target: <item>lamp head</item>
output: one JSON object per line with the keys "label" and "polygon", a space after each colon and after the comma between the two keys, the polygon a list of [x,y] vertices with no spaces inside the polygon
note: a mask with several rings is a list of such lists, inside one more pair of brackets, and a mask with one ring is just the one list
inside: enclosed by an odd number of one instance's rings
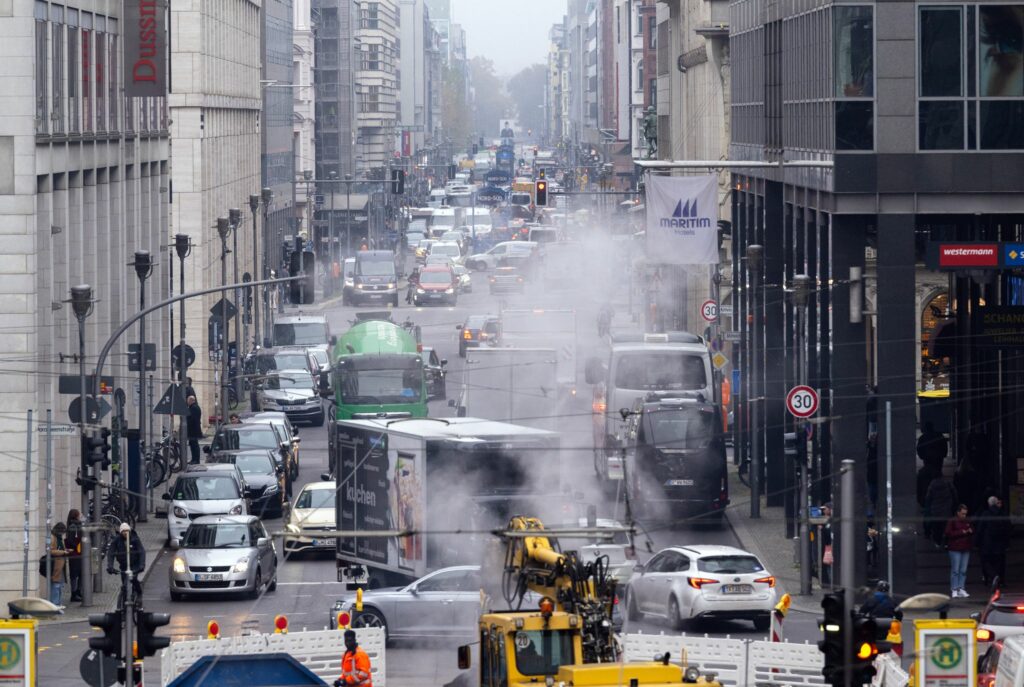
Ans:
{"label": "lamp head", "polygon": [[228,217],[221,217],[217,219],[217,228],[218,234],[221,239],[226,239],[230,231],[230,225]]}
{"label": "lamp head", "polygon": [[313,179],[313,171],[311,170],[304,170],[302,174],[303,174],[303,178],[307,181],[309,181]]}
{"label": "lamp head", "polygon": [[261,198],[264,205],[269,205],[273,198],[273,194],[272,190],[268,187],[264,187],[261,191]]}
{"label": "lamp head", "polygon": [[237,227],[240,223],[242,214],[241,209],[237,208],[230,208],[229,211],[229,221],[232,227]]}
{"label": "lamp head", "polygon": [[759,271],[761,270],[763,264],[764,252],[764,246],[757,244],[747,246],[746,255],[749,269]]}
{"label": "lamp head", "polygon": [[154,264],[150,252],[145,250],[141,250],[134,253],[134,260],[131,264],[135,269],[135,271],[140,281],[144,281],[151,275]]}
{"label": "lamp head", "polygon": [[79,320],[84,320],[91,313],[93,305],[92,291],[91,286],[84,284],[71,287],[71,297],[70,301],[74,312],[76,316]]}
{"label": "lamp head", "polygon": [[251,212],[255,213],[258,209],[260,201],[260,196],[252,193],[249,197],[249,205]]}
{"label": "lamp head", "polygon": [[175,234],[174,246],[177,256],[182,260],[190,254],[191,248],[190,237],[185,234]]}

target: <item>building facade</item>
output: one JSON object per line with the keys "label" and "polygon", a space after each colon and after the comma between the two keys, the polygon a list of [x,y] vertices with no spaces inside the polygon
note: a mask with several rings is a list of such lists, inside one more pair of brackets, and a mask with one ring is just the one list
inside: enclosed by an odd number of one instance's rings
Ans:
{"label": "building facade", "polygon": [[308,96],[294,81],[294,11],[293,0],[261,0],[262,36],[262,71],[261,75],[262,109],[260,124],[261,140],[261,185],[273,191],[273,200],[268,213],[268,240],[274,244],[270,253],[276,265],[281,265],[284,255],[282,243],[297,230],[311,235],[296,200],[294,157],[295,157],[294,114],[296,97]]}
{"label": "building facade", "polygon": [[314,77],[315,57],[315,42],[313,29],[311,0],[293,0],[292,89],[292,179],[300,180],[294,191],[294,215],[301,219],[301,225],[315,243],[317,238],[313,223],[315,186],[311,181],[316,171],[316,94]]}
{"label": "building facade", "polygon": [[[84,328],[87,371],[92,372],[99,349],[121,323],[139,310],[139,280],[130,264],[136,251],[148,250],[158,265],[147,283],[147,302],[168,297],[169,158],[167,102],[163,97],[129,98],[122,91],[124,20],[118,4],[87,2],[55,3],[19,0],[0,8],[0,71],[5,83],[0,99],[0,217],[4,246],[0,267],[0,315],[5,323],[0,345],[4,358],[0,450],[5,454],[0,502],[0,526],[9,532],[3,550],[20,560],[21,538],[10,534],[28,527],[31,561],[48,541],[46,529],[45,435],[31,428],[33,450],[27,454],[27,411],[32,409],[34,423],[43,422],[49,410],[55,423],[67,426],[70,396],[58,394],[58,375],[78,375],[78,324],[68,301],[72,285],[91,284],[95,303]],[[74,480],[81,456],[77,437],[53,437],[53,514],[62,520],[70,507],[80,507],[80,494]],[[115,375],[115,385],[127,392],[126,420],[136,428],[143,414],[131,391],[136,374],[127,371],[127,346],[140,340],[135,326],[113,346],[103,373]],[[157,368],[153,373],[159,394],[169,381],[169,311],[147,317],[147,341],[157,345]],[[0,570],[0,602],[22,596],[21,564]],[[25,523],[25,469],[31,466],[29,522]],[[41,581],[32,565],[28,593],[34,596]]]}
{"label": "building facade", "polygon": [[426,140],[433,137],[435,130],[440,124],[437,111],[439,100],[440,78],[439,70],[440,60],[439,34],[435,30],[425,0],[400,0],[401,45],[399,69],[402,76],[399,95],[401,151],[403,157],[407,157],[424,148]]}
{"label": "building facade", "polygon": [[357,175],[386,167],[397,149],[396,136],[398,131],[399,115],[400,16],[397,0],[365,0],[360,4],[358,25],[356,36],[359,48],[355,75],[357,140]]}
{"label": "building facade", "polygon": [[[326,180],[332,171],[339,179],[356,173],[356,117],[355,74],[358,55],[356,48],[356,31],[359,20],[359,2],[355,0],[312,0],[312,13],[315,32],[314,48],[315,120],[315,179]],[[317,194],[328,193],[327,187],[318,187]]]}

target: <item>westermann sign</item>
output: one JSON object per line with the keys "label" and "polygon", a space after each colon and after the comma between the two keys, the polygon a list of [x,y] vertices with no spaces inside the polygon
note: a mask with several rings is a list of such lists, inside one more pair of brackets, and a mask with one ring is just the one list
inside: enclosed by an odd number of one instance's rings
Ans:
{"label": "westermann sign", "polygon": [[717,231],[718,219],[717,177],[712,175],[693,177],[670,177],[647,174],[645,182],[646,208],[646,246],[648,260],[658,264],[693,265],[717,264],[719,260]]}

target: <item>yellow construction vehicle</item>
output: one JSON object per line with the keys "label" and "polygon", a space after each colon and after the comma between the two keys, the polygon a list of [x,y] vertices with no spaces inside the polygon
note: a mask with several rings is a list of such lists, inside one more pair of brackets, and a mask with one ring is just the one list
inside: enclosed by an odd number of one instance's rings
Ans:
{"label": "yellow construction vehicle", "polygon": [[[522,687],[540,684],[603,687],[623,686],[670,687],[692,684],[719,687],[712,674],[702,676],[697,668],[672,664],[668,654],[648,662],[624,662],[611,623],[616,584],[607,571],[607,563],[601,559],[583,564],[572,551],[562,552],[538,519],[518,516],[511,519],[506,536],[501,595],[516,610],[483,612],[479,620],[480,646],[479,687]],[[459,668],[470,669],[471,646],[459,647]],[[534,611],[520,608],[528,592],[541,596]]]}

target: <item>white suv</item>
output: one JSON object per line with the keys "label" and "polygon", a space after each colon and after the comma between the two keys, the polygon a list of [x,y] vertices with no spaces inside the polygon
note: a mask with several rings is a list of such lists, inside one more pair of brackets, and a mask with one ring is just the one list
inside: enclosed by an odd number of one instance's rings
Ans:
{"label": "white suv", "polygon": [[674,629],[682,629],[691,622],[704,618],[751,620],[758,631],[769,629],[771,612],[776,602],[775,579],[754,555],[733,547],[709,545],[671,547],[660,551],[645,564],[636,566],[627,587],[626,597],[627,619],[638,620],[645,614],[666,617]]}
{"label": "white suv", "polygon": [[499,243],[486,252],[469,256],[465,259],[464,264],[471,269],[482,271],[493,269],[497,266],[500,259],[508,257],[523,258],[529,258],[538,246],[537,242],[523,241],[508,241]]}

